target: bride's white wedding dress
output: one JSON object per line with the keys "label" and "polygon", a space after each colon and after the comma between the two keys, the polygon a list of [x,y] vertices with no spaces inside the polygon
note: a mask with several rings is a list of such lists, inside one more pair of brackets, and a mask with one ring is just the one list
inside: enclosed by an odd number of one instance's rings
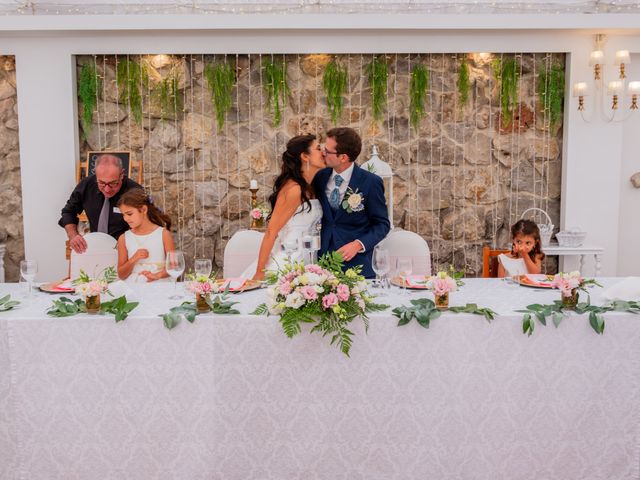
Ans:
{"label": "bride's white wedding dress", "polygon": [[[306,203],[301,204],[298,208],[296,212],[285,225],[280,232],[271,253],[270,259],[265,270],[274,270],[283,265],[287,257],[285,253],[281,248],[282,243],[292,246],[297,245],[297,250],[292,253],[291,257],[293,261],[298,261],[302,260],[303,254],[302,241],[305,236],[317,234],[322,217],[322,207],[319,199],[310,199],[311,211]],[[249,279],[253,277],[256,272],[257,264],[257,259],[246,268],[240,277]]]}

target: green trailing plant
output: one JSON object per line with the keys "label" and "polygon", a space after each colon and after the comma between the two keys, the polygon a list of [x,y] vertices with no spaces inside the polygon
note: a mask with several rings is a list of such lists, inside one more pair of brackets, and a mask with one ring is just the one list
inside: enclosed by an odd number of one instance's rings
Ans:
{"label": "green trailing plant", "polygon": [[[185,319],[191,323],[195,321],[196,316],[200,314],[197,309],[196,302],[184,302],[176,307],[172,307],[168,313],[159,315],[163,320],[165,327],[170,330],[179,324],[182,319]],[[232,306],[240,302],[234,302],[227,300],[228,296],[228,289],[223,294],[214,296],[213,298],[206,298],[206,301],[210,308],[210,313],[217,314],[224,314],[231,315],[241,313]]]}
{"label": "green trailing plant", "polygon": [[274,126],[279,126],[282,120],[282,111],[286,105],[287,97],[289,93],[289,89],[287,81],[286,64],[284,60],[266,60],[264,67],[264,87],[266,91],[268,106],[274,118],[273,123]]}
{"label": "green trailing plant", "polygon": [[[46,311],[47,315],[55,317],[66,317],[75,315],[87,312],[85,302],[81,299],[72,300],[66,297],[61,298],[53,301],[52,306]],[[128,314],[140,304],[137,302],[127,302],[126,297],[122,296],[111,301],[103,302],[100,307],[101,314],[114,314],[116,323],[122,321],[127,318]]]}
{"label": "green trailing plant", "polygon": [[[438,310],[433,301],[427,298],[410,299],[411,306],[400,306],[392,310],[393,315],[399,318],[398,326],[402,326],[408,324],[411,320],[415,318],[419,325],[425,328],[429,328],[431,320],[438,318],[443,312]],[[448,307],[448,311],[454,313],[465,313],[479,315],[483,316],[489,323],[497,314],[491,309],[477,306],[477,304],[467,304],[463,306]]]}
{"label": "green trailing plant", "polygon": [[334,58],[326,67],[323,76],[323,88],[327,98],[327,103],[332,122],[336,124],[343,110],[343,95],[347,87],[348,76],[346,68],[341,67]]}
{"label": "green trailing plant", "polygon": [[115,317],[115,322],[117,323],[126,319],[129,313],[136,308],[139,304],[139,302],[127,302],[125,295],[112,300],[107,302],[103,302],[100,307],[101,312],[104,313],[113,314]]}
{"label": "green trailing plant", "polygon": [[78,79],[78,93],[82,106],[81,120],[83,131],[85,138],[90,133],[93,117],[93,113],[96,108],[98,99],[97,96],[101,88],[102,83],[101,79],[97,73],[95,66],[91,64],[86,64],[81,67]]}
{"label": "green trailing plant", "polygon": [[367,66],[367,73],[369,84],[371,88],[372,108],[373,116],[376,121],[381,121],[383,117],[383,113],[386,103],[387,95],[388,66],[384,57],[375,56]]}
{"label": "green trailing plant", "polygon": [[163,120],[176,115],[182,108],[182,97],[179,91],[180,72],[175,68],[170,71],[168,75],[158,83],[154,89],[153,95],[157,104],[160,109],[160,115]]}
{"label": "green trailing plant", "polygon": [[464,107],[468,101],[469,98],[470,86],[469,68],[467,58],[463,57],[459,65],[457,81],[457,87],[459,96],[459,100],[460,108]]}
{"label": "green trailing plant", "polygon": [[221,62],[214,64],[207,64],[204,70],[204,76],[211,92],[212,102],[214,106],[216,114],[217,125],[219,132],[223,128],[226,116],[233,104],[232,92],[236,81],[235,68],[233,64],[225,62]]}
{"label": "green trailing plant", "polygon": [[127,103],[136,123],[141,125],[143,113],[142,102],[143,98],[141,88],[147,88],[149,81],[148,70],[144,64],[131,59],[127,57],[124,60],[118,61],[116,74],[117,82],[120,93],[120,100]]}
{"label": "green trailing plant", "polygon": [[505,123],[511,122],[514,108],[518,102],[518,88],[519,74],[518,63],[515,57],[506,59],[495,59],[492,64],[496,78],[500,85],[501,114]]}
{"label": "green trailing plant", "polygon": [[540,69],[541,72],[538,77],[537,88],[538,94],[541,99],[544,106],[544,110],[549,114],[550,124],[552,128],[560,122],[562,117],[565,88],[565,74],[563,66],[555,61],[550,67],[548,72],[545,68]]}
{"label": "green trailing plant", "polygon": [[20,304],[20,302],[15,300],[11,300],[11,295],[7,295],[1,298],[0,299],[0,312],[2,312],[10,310],[14,308]]}
{"label": "green trailing plant", "polygon": [[428,69],[421,64],[417,64],[412,68],[410,84],[410,120],[412,125],[417,129],[420,121],[424,116],[426,112],[426,103],[427,93],[429,86],[430,75]]}

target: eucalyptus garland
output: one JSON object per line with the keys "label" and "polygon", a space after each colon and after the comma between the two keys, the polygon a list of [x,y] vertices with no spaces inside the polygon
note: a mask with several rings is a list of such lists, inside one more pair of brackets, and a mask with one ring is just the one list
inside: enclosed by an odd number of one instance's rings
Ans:
{"label": "eucalyptus garland", "polygon": [[497,79],[500,83],[500,91],[501,113],[506,123],[511,122],[513,111],[518,101],[518,86],[519,76],[518,63],[515,57],[504,60],[498,59],[493,63],[494,73]]}
{"label": "eucalyptus garland", "polygon": [[383,112],[386,104],[387,94],[388,66],[384,57],[375,56],[367,66],[367,72],[370,88],[371,86],[372,106],[373,116],[375,120],[379,121],[383,119]]}
{"label": "eucalyptus garland", "polygon": [[416,64],[412,69],[411,73],[410,88],[410,120],[412,125],[417,129],[420,121],[424,116],[426,112],[426,101],[430,78],[428,70],[421,64]]}
{"label": "eucalyptus garland", "polygon": [[120,100],[127,103],[136,123],[141,125],[142,119],[142,96],[141,87],[147,87],[149,82],[149,76],[146,67],[140,63],[127,57],[123,60],[118,62],[116,76],[118,87],[120,91]]}
{"label": "eucalyptus garland", "polygon": [[215,109],[218,129],[219,131],[223,128],[226,116],[233,104],[232,90],[236,82],[235,68],[232,63],[223,62],[219,62],[215,64],[207,64],[204,70],[204,76],[211,92],[212,101]]}
{"label": "eucalyptus garland", "polygon": [[81,122],[82,122],[83,133],[85,137],[90,133],[94,111],[98,100],[97,95],[101,88],[101,79],[98,75],[95,66],[91,64],[86,64],[81,67],[78,79],[78,93],[82,106]]}
{"label": "eucalyptus garland", "polygon": [[343,94],[346,90],[348,78],[347,70],[340,66],[334,58],[327,66],[323,75],[323,88],[327,98],[327,103],[332,122],[336,124],[343,110]]}
{"label": "eucalyptus garland", "polygon": [[563,66],[555,61],[550,67],[548,73],[545,68],[540,69],[541,72],[538,77],[537,88],[539,97],[541,98],[544,106],[544,110],[549,113],[550,126],[554,127],[560,122],[562,117],[565,85],[565,74]]}
{"label": "eucalyptus garland", "polygon": [[469,68],[467,58],[463,57],[459,65],[457,83],[457,90],[458,88],[460,107],[462,108],[468,102],[470,89]]}
{"label": "eucalyptus garland", "polygon": [[286,64],[284,60],[280,61],[276,60],[266,60],[264,67],[264,74],[265,82],[264,86],[267,96],[268,105],[274,117],[273,126],[279,126],[282,120],[282,112],[286,104],[287,97],[289,90],[287,79]]}

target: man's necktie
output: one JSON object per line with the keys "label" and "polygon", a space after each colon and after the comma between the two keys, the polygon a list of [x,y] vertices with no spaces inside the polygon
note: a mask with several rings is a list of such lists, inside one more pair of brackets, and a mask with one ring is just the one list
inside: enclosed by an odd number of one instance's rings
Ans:
{"label": "man's necktie", "polygon": [[340,195],[339,186],[343,183],[344,179],[339,175],[335,175],[335,187],[332,191],[330,195],[329,202],[331,206],[334,211],[338,210],[340,202]]}
{"label": "man's necktie", "polygon": [[103,205],[100,214],[98,222],[98,227],[97,232],[108,233],[108,227],[110,203],[109,198],[105,197]]}

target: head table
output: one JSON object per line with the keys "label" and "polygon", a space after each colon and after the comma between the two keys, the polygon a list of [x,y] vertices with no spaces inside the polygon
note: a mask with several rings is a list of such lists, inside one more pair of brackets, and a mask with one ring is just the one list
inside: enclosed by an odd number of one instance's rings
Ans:
{"label": "head table", "polygon": [[[323,338],[306,330],[292,340],[285,337],[276,318],[249,314],[265,299],[264,289],[235,295],[241,315],[199,315],[193,324],[184,321],[170,332],[158,316],[181,301],[169,300],[172,284],[138,285],[135,294],[141,303],[124,322],[116,324],[112,315],[51,318],[44,313],[56,296],[38,293],[13,310],[0,313],[0,479],[352,479],[623,480],[640,479],[640,317],[627,313],[607,313],[605,335],[596,335],[585,316],[570,315],[559,327],[538,325],[530,338],[522,333],[522,315],[514,311],[532,303],[550,303],[560,297],[558,291],[527,289],[495,279],[467,279],[465,287],[451,295],[451,305],[473,302],[499,313],[490,324],[481,316],[447,313],[432,321],[428,330],[413,322],[400,328],[390,310],[372,315],[368,334],[357,321],[350,359]],[[423,292],[401,297],[396,289],[379,301],[396,306],[428,294]],[[0,294],[20,295],[18,285],[0,284]],[[592,304],[603,304],[601,288],[592,289]],[[601,279],[606,287],[621,279]]]}

